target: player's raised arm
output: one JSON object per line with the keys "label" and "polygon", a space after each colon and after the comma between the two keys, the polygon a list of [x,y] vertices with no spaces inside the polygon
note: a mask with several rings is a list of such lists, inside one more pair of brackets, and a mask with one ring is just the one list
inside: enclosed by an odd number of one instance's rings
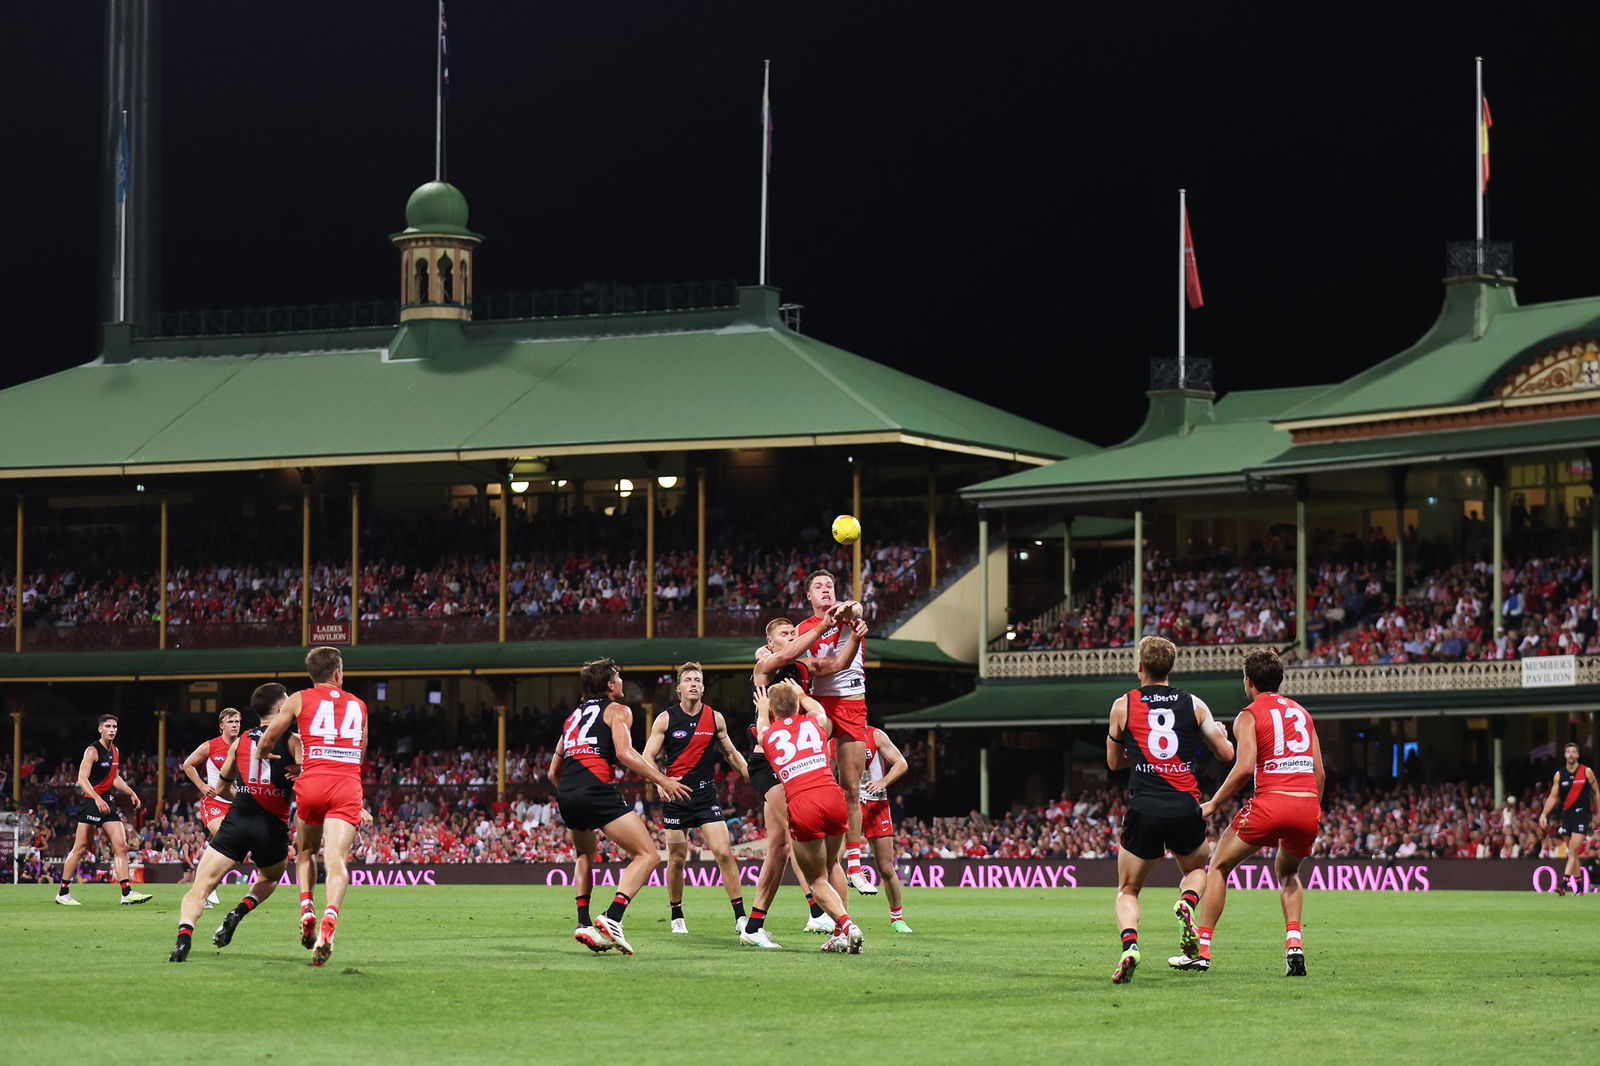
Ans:
{"label": "player's raised arm", "polygon": [[236,737],[230,744],[223,763],[219,769],[220,788],[214,791],[225,799],[231,802],[235,795],[234,779],[237,771],[237,750],[240,738]]}
{"label": "player's raised arm", "polygon": [[1192,697],[1196,719],[1202,737],[1215,756],[1222,762],[1234,759],[1234,748],[1227,736],[1227,730],[1223,723],[1212,716],[1208,706],[1198,697]]}
{"label": "player's raised arm", "polygon": [[632,745],[631,734],[632,710],[624,704],[613,702],[606,707],[603,717],[611,731],[617,762],[656,786],[663,800],[674,802],[687,799],[692,791],[679,780],[665,775],[651,762],[645,759]]}
{"label": "player's raised arm", "polygon": [[656,765],[657,759],[664,744],[669,718],[668,712],[664,711],[658,713],[653,722],[642,753],[643,758],[652,765]]}
{"label": "player's raised arm", "polygon": [[1131,764],[1125,745],[1125,733],[1127,709],[1127,696],[1117,697],[1111,706],[1108,718],[1108,732],[1106,740],[1106,759],[1109,770],[1121,770]]}
{"label": "player's raised arm", "polygon": [[[716,741],[726,761],[747,782],[751,780],[746,760],[733,743],[729,735],[724,717],[721,713],[713,711],[716,728]],[[666,717],[663,713],[662,718]]]}
{"label": "player's raised arm", "polygon": [[874,728],[873,733],[875,748],[886,763],[885,771],[882,777],[868,783],[867,790],[881,796],[908,772],[908,762],[898,748],[883,730]]}
{"label": "player's raised arm", "polygon": [[209,757],[209,741],[200,744],[182,764],[181,768],[183,772],[195,786],[202,798],[209,799],[217,795],[218,791],[198,775],[198,767]]}
{"label": "player's raised arm", "polygon": [[824,737],[832,736],[832,724],[820,702],[804,692],[796,682],[791,680],[783,683],[793,686],[799,694],[800,708],[818,724]]}
{"label": "player's raised arm", "polygon": [[[279,707],[272,719],[266,723],[263,733],[257,743],[262,750],[270,753],[296,720],[301,709],[301,694],[297,692],[290,695]],[[365,730],[363,736],[363,751],[365,742]]]}
{"label": "player's raised arm", "polygon": [[[835,654],[829,658],[810,661],[810,671],[813,678],[824,677],[839,673],[848,668],[854,659],[860,643],[868,630],[866,623],[859,619],[849,624],[849,630]],[[820,630],[821,626],[813,628],[813,632]]]}
{"label": "player's raised arm", "polygon": [[827,620],[821,625],[813,627],[806,632],[787,642],[781,650],[773,651],[767,647],[767,655],[759,655],[757,669],[769,674],[776,671],[784,665],[804,657],[827,630],[832,628]]}
{"label": "player's raised arm", "polygon": [[89,781],[89,774],[97,760],[97,754],[94,746],[86,747],[81,761],[77,779],[77,786],[84,795],[95,803],[98,810],[102,813],[108,812],[109,807],[105,800],[101,798]]}
{"label": "player's raised arm", "polygon": [[763,684],[756,684],[753,700],[756,711],[756,736],[757,744],[761,743],[760,738],[771,725],[770,702],[768,696],[768,686]]}
{"label": "player's raised arm", "polygon": [[1209,800],[1201,805],[1201,815],[1209,818],[1221,804],[1239,792],[1253,773],[1256,762],[1256,738],[1254,716],[1249,710],[1242,710],[1236,718],[1233,729],[1237,742],[1235,746],[1235,762],[1225,780]]}

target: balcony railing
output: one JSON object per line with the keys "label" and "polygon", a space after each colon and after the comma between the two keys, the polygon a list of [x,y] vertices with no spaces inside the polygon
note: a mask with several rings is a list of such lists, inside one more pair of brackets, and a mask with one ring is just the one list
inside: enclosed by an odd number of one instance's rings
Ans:
{"label": "balcony railing", "polygon": [[[988,656],[989,676],[993,678],[1033,678],[1132,675],[1136,672],[1135,647],[1127,647],[1078,650],[1044,650],[992,653]],[[1260,648],[1281,649],[1278,645],[1245,644],[1241,645],[1208,645],[1179,647],[1173,670],[1175,674],[1240,672],[1245,654]]]}

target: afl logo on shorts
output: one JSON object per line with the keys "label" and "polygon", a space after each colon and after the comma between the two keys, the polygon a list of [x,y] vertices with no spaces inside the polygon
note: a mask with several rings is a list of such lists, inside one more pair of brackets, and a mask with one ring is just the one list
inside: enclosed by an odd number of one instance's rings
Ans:
{"label": "afl logo on shorts", "polygon": [[672,736],[676,739],[681,739],[686,738],[690,735],[689,731],[680,729],[680,730],[673,731]]}

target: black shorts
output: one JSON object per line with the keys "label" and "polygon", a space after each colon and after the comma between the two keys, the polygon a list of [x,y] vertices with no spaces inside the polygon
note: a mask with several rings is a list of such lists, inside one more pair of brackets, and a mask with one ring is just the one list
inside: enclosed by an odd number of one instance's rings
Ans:
{"label": "black shorts", "polygon": [[585,783],[569,789],[564,782],[558,792],[557,803],[563,821],[568,828],[589,831],[597,830],[629,813],[633,810],[614,786],[597,783]]}
{"label": "black shorts", "polygon": [[288,827],[278,818],[262,812],[244,813],[234,807],[229,810],[209,846],[233,862],[243,862],[248,855],[258,868],[269,868],[287,860],[289,838]]}
{"label": "black shorts", "polygon": [[1140,859],[1159,859],[1169,850],[1175,855],[1190,855],[1204,844],[1207,833],[1207,823],[1196,809],[1193,813],[1175,816],[1160,816],[1130,810],[1123,821],[1122,848]]}
{"label": "black shorts", "polygon": [[108,823],[121,823],[120,813],[115,800],[108,796],[101,796],[107,804],[109,810],[105,813],[101,813],[93,800],[86,799],[81,802],[77,819],[78,823],[96,826],[102,826]]}
{"label": "black shorts", "polygon": [[763,760],[759,762],[748,764],[751,783],[756,792],[763,797],[773,788],[779,785],[780,781],[767,762]]}
{"label": "black shorts", "polygon": [[707,783],[693,792],[687,801],[679,803],[663,803],[661,823],[665,830],[685,830],[713,822],[723,822],[725,818],[714,783]]}
{"label": "black shorts", "polygon": [[1592,823],[1591,816],[1588,812],[1577,812],[1573,813],[1563,813],[1561,823],[1561,834],[1566,835],[1576,834],[1587,836]]}

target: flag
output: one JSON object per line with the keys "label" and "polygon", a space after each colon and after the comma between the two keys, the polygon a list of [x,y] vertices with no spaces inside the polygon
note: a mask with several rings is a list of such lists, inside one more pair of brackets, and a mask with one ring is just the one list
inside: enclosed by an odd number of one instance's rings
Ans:
{"label": "flag", "polygon": [[444,99],[449,100],[449,63],[447,39],[447,26],[444,5],[441,0],[439,11],[439,40],[441,75],[441,92]]}
{"label": "flag", "polygon": [[1493,125],[1487,98],[1483,96],[1480,136],[1480,192],[1486,192],[1490,176],[1489,139],[1489,130]]}
{"label": "flag", "polygon": [[1194,310],[1203,306],[1203,299],[1186,205],[1183,209],[1183,247],[1186,295],[1189,307]]}
{"label": "flag", "polygon": [[119,137],[116,161],[116,200],[119,207],[125,202],[129,192],[130,172],[129,144],[126,117],[125,114]]}
{"label": "flag", "polygon": [[765,172],[770,173],[770,165],[772,153],[773,130],[769,94],[769,73],[764,81],[762,108],[762,121],[765,138]]}

